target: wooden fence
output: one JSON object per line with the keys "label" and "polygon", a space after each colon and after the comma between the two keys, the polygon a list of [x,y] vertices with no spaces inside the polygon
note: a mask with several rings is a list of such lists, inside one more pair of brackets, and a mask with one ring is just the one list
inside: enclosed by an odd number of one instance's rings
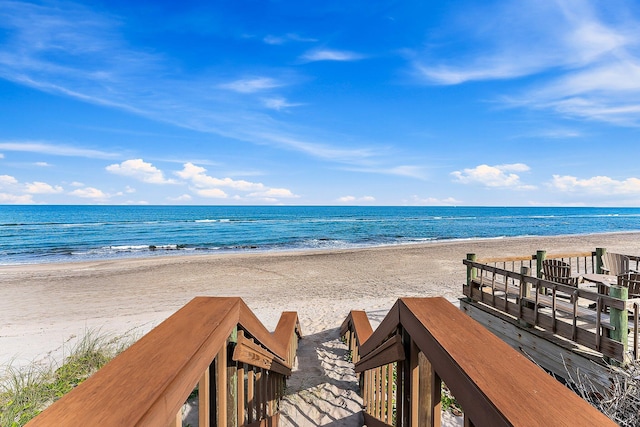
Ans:
{"label": "wooden fence", "polygon": [[361,375],[361,391],[363,395],[365,424],[370,427],[387,426],[439,426],[441,414],[441,382],[445,383],[464,410],[465,426],[547,426],[551,425],[606,426],[615,424],[598,411],[443,298],[400,298],[373,333],[365,312],[352,311],[342,325],[341,334],[346,339],[355,363],[355,371]]}
{"label": "wooden fence", "polygon": [[290,375],[301,334],[297,314],[293,312],[284,312],[273,334],[266,329],[240,298],[197,297],[162,323],[72,391],[53,404],[30,422],[27,426],[182,426],[182,405],[198,383],[199,426],[269,426],[278,424],[278,402],[283,393],[285,378]]}

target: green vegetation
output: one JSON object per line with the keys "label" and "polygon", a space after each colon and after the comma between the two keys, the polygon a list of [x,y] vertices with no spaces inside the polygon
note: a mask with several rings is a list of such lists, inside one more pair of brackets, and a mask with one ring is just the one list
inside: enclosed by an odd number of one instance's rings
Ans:
{"label": "green vegetation", "polygon": [[71,347],[61,366],[54,365],[44,366],[34,364],[20,368],[9,366],[5,368],[0,368],[0,426],[7,427],[18,427],[24,425],[52,403],[74,388],[134,342],[135,338],[131,333],[127,333],[122,336],[112,337],[94,330],[87,330],[82,338]]}
{"label": "green vegetation", "polygon": [[443,411],[449,411],[457,416],[461,416],[463,412],[461,407],[457,400],[452,395],[449,389],[443,381],[441,388],[441,403]]}

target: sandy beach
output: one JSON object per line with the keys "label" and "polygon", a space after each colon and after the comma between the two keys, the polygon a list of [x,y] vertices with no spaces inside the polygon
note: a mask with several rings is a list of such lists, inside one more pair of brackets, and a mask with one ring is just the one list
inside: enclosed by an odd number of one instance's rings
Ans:
{"label": "sandy beach", "polygon": [[[460,297],[466,274],[462,261],[467,253],[476,253],[480,257],[528,255],[541,248],[551,253],[594,250],[598,246],[612,251],[640,255],[640,232],[598,235],[475,240],[349,250],[188,256],[100,261],[65,264],[47,264],[0,267],[0,366],[12,362],[18,365],[50,357],[60,359],[64,345],[69,345],[89,327],[118,335],[131,329],[140,335],[159,323],[195,296],[241,296],[269,329],[274,330],[281,311],[297,311],[305,337],[299,362],[306,366],[313,363],[308,358],[329,361],[339,358],[338,328],[351,309],[365,309],[376,326],[399,296],[442,296],[454,302]],[[333,412],[333,420],[324,419],[320,409],[317,415],[299,413],[293,408],[288,416],[293,425],[323,425],[344,418],[344,425],[356,425],[353,416],[359,410],[354,388],[343,381],[343,377],[330,377],[342,365],[339,361],[291,379],[290,388],[295,391],[303,391],[309,387],[332,388],[343,399],[342,412]],[[304,415],[304,420],[294,418]]]}

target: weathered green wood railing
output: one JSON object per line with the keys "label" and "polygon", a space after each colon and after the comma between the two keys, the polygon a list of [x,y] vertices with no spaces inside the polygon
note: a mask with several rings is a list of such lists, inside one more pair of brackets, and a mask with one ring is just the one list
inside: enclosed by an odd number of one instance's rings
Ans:
{"label": "weathered green wood railing", "polygon": [[[523,256],[517,256],[486,258],[478,259],[474,258],[470,260],[479,262],[488,265],[519,273],[523,267],[527,268],[537,277],[543,277],[542,270],[542,262],[546,259],[556,259],[565,262],[571,266],[571,270],[574,275],[598,273],[602,273],[603,258],[607,251],[607,248],[596,248],[595,251],[576,252],[566,253],[548,253],[544,250],[537,250],[535,254]],[[640,256],[630,255],[623,255],[630,259],[630,268],[636,271],[640,271]]]}
{"label": "weathered green wood railing", "polygon": [[297,314],[293,312],[284,312],[273,334],[268,332],[262,324],[240,298],[219,298],[197,297],[162,323],[72,391],[53,404],[30,422],[27,426],[182,426],[182,406],[196,385],[199,385],[199,426],[269,426],[278,424],[278,402],[283,393],[285,378],[290,375],[301,334]]}
{"label": "weathered green wood railing", "polygon": [[341,332],[351,350],[356,370],[361,376],[361,390],[365,404],[364,413],[365,424],[370,427],[394,425],[403,427],[439,426],[441,414],[441,382],[445,383],[464,410],[465,426],[538,426],[561,425],[584,426],[607,426],[615,424],[575,394],[443,298],[403,298],[398,300],[373,334],[365,312],[352,311],[343,324]]}
{"label": "weathered green wood railing", "polygon": [[[620,363],[640,359],[638,341],[640,298],[629,299],[625,288],[611,286],[611,295],[604,295],[590,289],[562,284],[531,276],[525,265],[521,272],[495,267],[496,259],[483,259],[476,262],[471,260],[476,257],[472,253],[463,261],[467,268],[467,282],[463,287],[463,293],[470,299],[487,305],[499,311],[515,317],[521,325],[538,327],[599,352],[604,356]],[[629,339],[630,333],[633,339],[629,349]],[[596,259],[594,266],[599,264]]]}

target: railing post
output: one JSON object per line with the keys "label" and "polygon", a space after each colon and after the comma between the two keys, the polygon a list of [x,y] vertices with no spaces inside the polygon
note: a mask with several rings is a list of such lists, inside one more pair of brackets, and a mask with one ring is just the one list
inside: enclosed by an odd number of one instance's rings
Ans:
{"label": "railing post", "polygon": [[232,360],[233,351],[238,339],[238,330],[236,326],[232,331],[227,341],[226,347],[228,352],[227,357],[227,364],[226,368],[227,372],[227,419],[224,425],[228,427],[238,427],[237,420],[238,416],[237,411],[238,406],[237,379],[237,363]]}
{"label": "railing post", "polygon": [[216,380],[215,382],[217,402],[216,409],[216,426],[227,426],[227,386],[228,382],[227,375],[227,347],[225,344],[216,355]]}
{"label": "railing post", "polygon": [[210,427],[211,423],[211,388],[210,373],[212,372],[211,367],[207,367],[202,376],[198,384],[198,409],[199,427]]}
{"label": "railing post", "polygon": [[422,352],[418,352],[419,378],[419,410],[418,415],[420,422],[419,426],[440,427],[441,423],[441,402],[442,398],[441,393],[441,380],[433,368],[431,363]]}
{"label": "railing post", "polygon": [[[621,363],[617,361],[612,361],[614,365],[624,365],[627,351],[628,349],[628,315],[625,307],[621,310],[611,307],[610,312],[610,321],[614,330],[611,331],[611,338],[616,341],[623,343],[623,359]],[[628,288],[623,286],[611,286],[609,289],[609,296],[618,299],[625,301],[625,305],[628,298]]]}
{"label": "railing post", "polygon": [[410,377],[410,397],[409,401],[410,409],[410,427],[419,427],[419,398],[420,388],[419,384],[420,380],[419,375],[419,370],[418,357],[419,349],[413,339],[409,338],[410,342],[409,363]]}
{"label": "railing post", "polygon": [[[467,286],[471,286],[471,281],[477,277],[477,269],[473,267],[469,266],[467,266]],[[477,258],[476,254],[470,253],[468,253],[465,259],[475,262]]]}
{"label": "railing post", "polygon": [[596,273],[598,274],[602,274],[603,272],[603,267],[604,263],[603,262],[603,258],[607,251],[606,248],[596,248]]}
{"label": "railing post", "polygon": [[[537,250],[536,255],[536,277],[538,278],[542,278],[543,274],[543,262],[546,258],[546,251],[544,250]],[[537,291],[537,292],[542,294],[546,294],[546,288],[542,287],[540,287]]]}
{"label": "railing post", "polygon": [[546,258],[546,251],[544,250],[537,250],[536,255],[536,277],[538,278],[542,278],[543,274],[543,262]]}
{"label": "railing post", "polygon": [[[401,427],[408,427],[410,422],[410,400],[411,396],[410,391],[410,379],[411,375],[410,362],[410,357],[406,357],[404,361],[398,361],[397,364],[396,391],[396,426]],[[401,334],[405,355],[410,355],[410,338],[406,331],[401,327],[399,327],[399,333]]]}
{"label": "railing post", "polygon": [[[519,304],[523,307],[529,308],[533,309],[535,305],[534,303],[524,300],[531,297],[531,291],[532,287],[531,283],[526,282],[525,277],[530,275],[530,268],[525,266],[521,266],[520,289],[519,288],[520,293],[519,297],[520,299]],[[524,321],[520,315],[517,322],[524,327],[531,327],[530,323]],[[522,314],[522,310],[520,310],[520,314]]]}

